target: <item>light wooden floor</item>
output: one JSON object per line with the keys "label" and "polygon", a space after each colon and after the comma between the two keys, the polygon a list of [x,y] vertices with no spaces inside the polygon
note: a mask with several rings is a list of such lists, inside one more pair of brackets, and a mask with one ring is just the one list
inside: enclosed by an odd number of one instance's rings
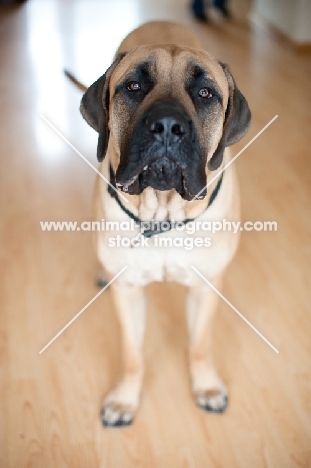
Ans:
{"label": "light wooden floor", "polygon": [[[195,23],[188,12],[186,0],[80,0],[74,1],[30,0],[18,8],[1,8],[0,53],[1,113],[0,117],[1,275],[1,353],[1,439],[0,468],[101,467],[212,468],[311,467],[311,371],[310,196],[311,186],[310,131],[310,59],[293,53],[256,30],[252,30],[243,19],[248,1],[233,4],[238,20],[229,23],[219,22],[208,26]],[[107,68],[118,43],[127,32],[142,21],[154,18],[182,20],[196,28],[206,47],[220,59],[229,62],[237,82],[249,101],[253,114],[252,130],[234,149],[236,153],[277,113],[280,118],[236,161],[241,185],[243,220],[277,220],[278,233],[244,233],[239,251],[226,276],[224,295],[281,351],[277,355],[224,303],[220,303],[215,328],[215,352],[218,365],[230,391],[230,406],[222,416],[205,413],[196,407],[191,399],[186,356],[186,332],[183,309],[184,290],[174,285],[154,285],[149,288],[149,314],[145,349],[147,366],[142,403],[134,425],[125,429],[103,429],[99,417],[100,402],[119,376],[119,331],[108,290],[65,332],[40,356],[39,350],[97,293],[94,281],[97,265],[89,233],[42,233],[38,223],[43,220],[89,220],[94,172],[40,120],[39,113],[44,113],[94,165],[96,135],[82,120],[78,112],[80,93],[63,77],[61,69],[65,65],[89,85]]]}

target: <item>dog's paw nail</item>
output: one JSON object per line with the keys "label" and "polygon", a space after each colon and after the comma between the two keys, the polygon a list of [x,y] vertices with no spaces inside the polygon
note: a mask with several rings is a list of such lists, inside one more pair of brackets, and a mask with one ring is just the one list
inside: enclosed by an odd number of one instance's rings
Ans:
{"label": "dog's paw nail", "polygon": [[127,407],[122,407],[122,405],[118,404],[109,403],[104,406],[102,410],[102,422],[105,427],[122,427],[130,425],[133,421],[134,417],[134,410],[132,410]]}
{"label": "dog's paw nail", "polygon": [[228,398],[226,393],[224,390],[220,390],[214,389],[216,390],[208,390],[195,393],[195,399],[198,406],[204,410],[216,413],[223,413],[226,409],[228,405]]}

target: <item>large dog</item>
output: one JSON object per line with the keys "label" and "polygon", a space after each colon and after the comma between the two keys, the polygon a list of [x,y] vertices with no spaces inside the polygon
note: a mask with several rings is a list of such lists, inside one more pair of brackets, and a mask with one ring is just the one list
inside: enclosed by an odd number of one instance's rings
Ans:
{"label": "large dog", "polygon": [[[186,310],[189,333],[189,357],[192,389],[196,403],[205,410],[222,413],[227,405],[227,391],[213,364],[211,323],[217,304],[217,296],[211,287],[198,275],[193,266],[216,288],[220,288],[222,274],[235,253],[239,236],[229,231],[210,233],[207,241],[203,223],[226,219],[236,221],[239,217],[239,194],[234,168],[222,169],[230,160],[227,147],[241,139],[248,130],[251,118],[247,102],[237,87],[228,67],[203,50],[198,38],[184,26],[169,22],[151,22],[140,27],[129,34],[120,45],[114,61],[106,73],[88,88],[81,101],[81,112],[84,118],[99,134],[97,152],[101,173],[111,184],[98,177],[95,193],[95,210],[97,220],[120,222],[113,244],[109,230],[98,232],[96,242],[98,256],[108,281],[113,279],[123,267],[128,268],[110,285],[122,330],[124,374],[121,380],[104,401],[102,415],[104,424],[108,426],[130,425],[138,408],[143,376],[142,346],[146,311],[144,285],[154,281],[175,281],[188,287]],[[192,236],[194,243],[193,250],[183,248],[183,242],[189,234],[183,228],[195,221],[199,227]],[[115,243],[115,239],[123,240],[126,236],[133,244],[127,247]],[[132,219],[135,226],[125,233],[121,226]],[[158,248],[158,241],[163,236],[167,237],[166,248]],[[165,228],[159,223],[148,227],[143,223],[153,221],[166,221]]]}

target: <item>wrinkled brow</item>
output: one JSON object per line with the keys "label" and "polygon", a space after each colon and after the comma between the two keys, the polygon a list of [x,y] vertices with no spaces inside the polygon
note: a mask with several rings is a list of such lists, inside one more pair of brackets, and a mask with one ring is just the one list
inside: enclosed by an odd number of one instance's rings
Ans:
{"label": "wrinkled brow", "polygon": [[201,65],[194,62],[189,62],[187,69],[187,74],[188,76],[186,80],[186,86],[189,87],[196,86],[207,87],[211,89],[218,98],[222,101],[223,97],[221,90],[211,74]]}

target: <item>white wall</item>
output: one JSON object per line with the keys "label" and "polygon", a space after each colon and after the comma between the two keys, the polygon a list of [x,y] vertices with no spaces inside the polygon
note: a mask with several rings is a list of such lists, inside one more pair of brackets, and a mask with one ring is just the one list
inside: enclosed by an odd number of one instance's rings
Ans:
{"label": "white wall", "polygon": [[255,0],[254,2],[253,11],[273,25],[292,39],[292,41],[306,43],[311,42],[311,0]]}
{"label": "white wall", "polygon": [[295,37],[298,42],[311,42],[311,0],[300,0],[299,5],[297,12],[296,22]]}

